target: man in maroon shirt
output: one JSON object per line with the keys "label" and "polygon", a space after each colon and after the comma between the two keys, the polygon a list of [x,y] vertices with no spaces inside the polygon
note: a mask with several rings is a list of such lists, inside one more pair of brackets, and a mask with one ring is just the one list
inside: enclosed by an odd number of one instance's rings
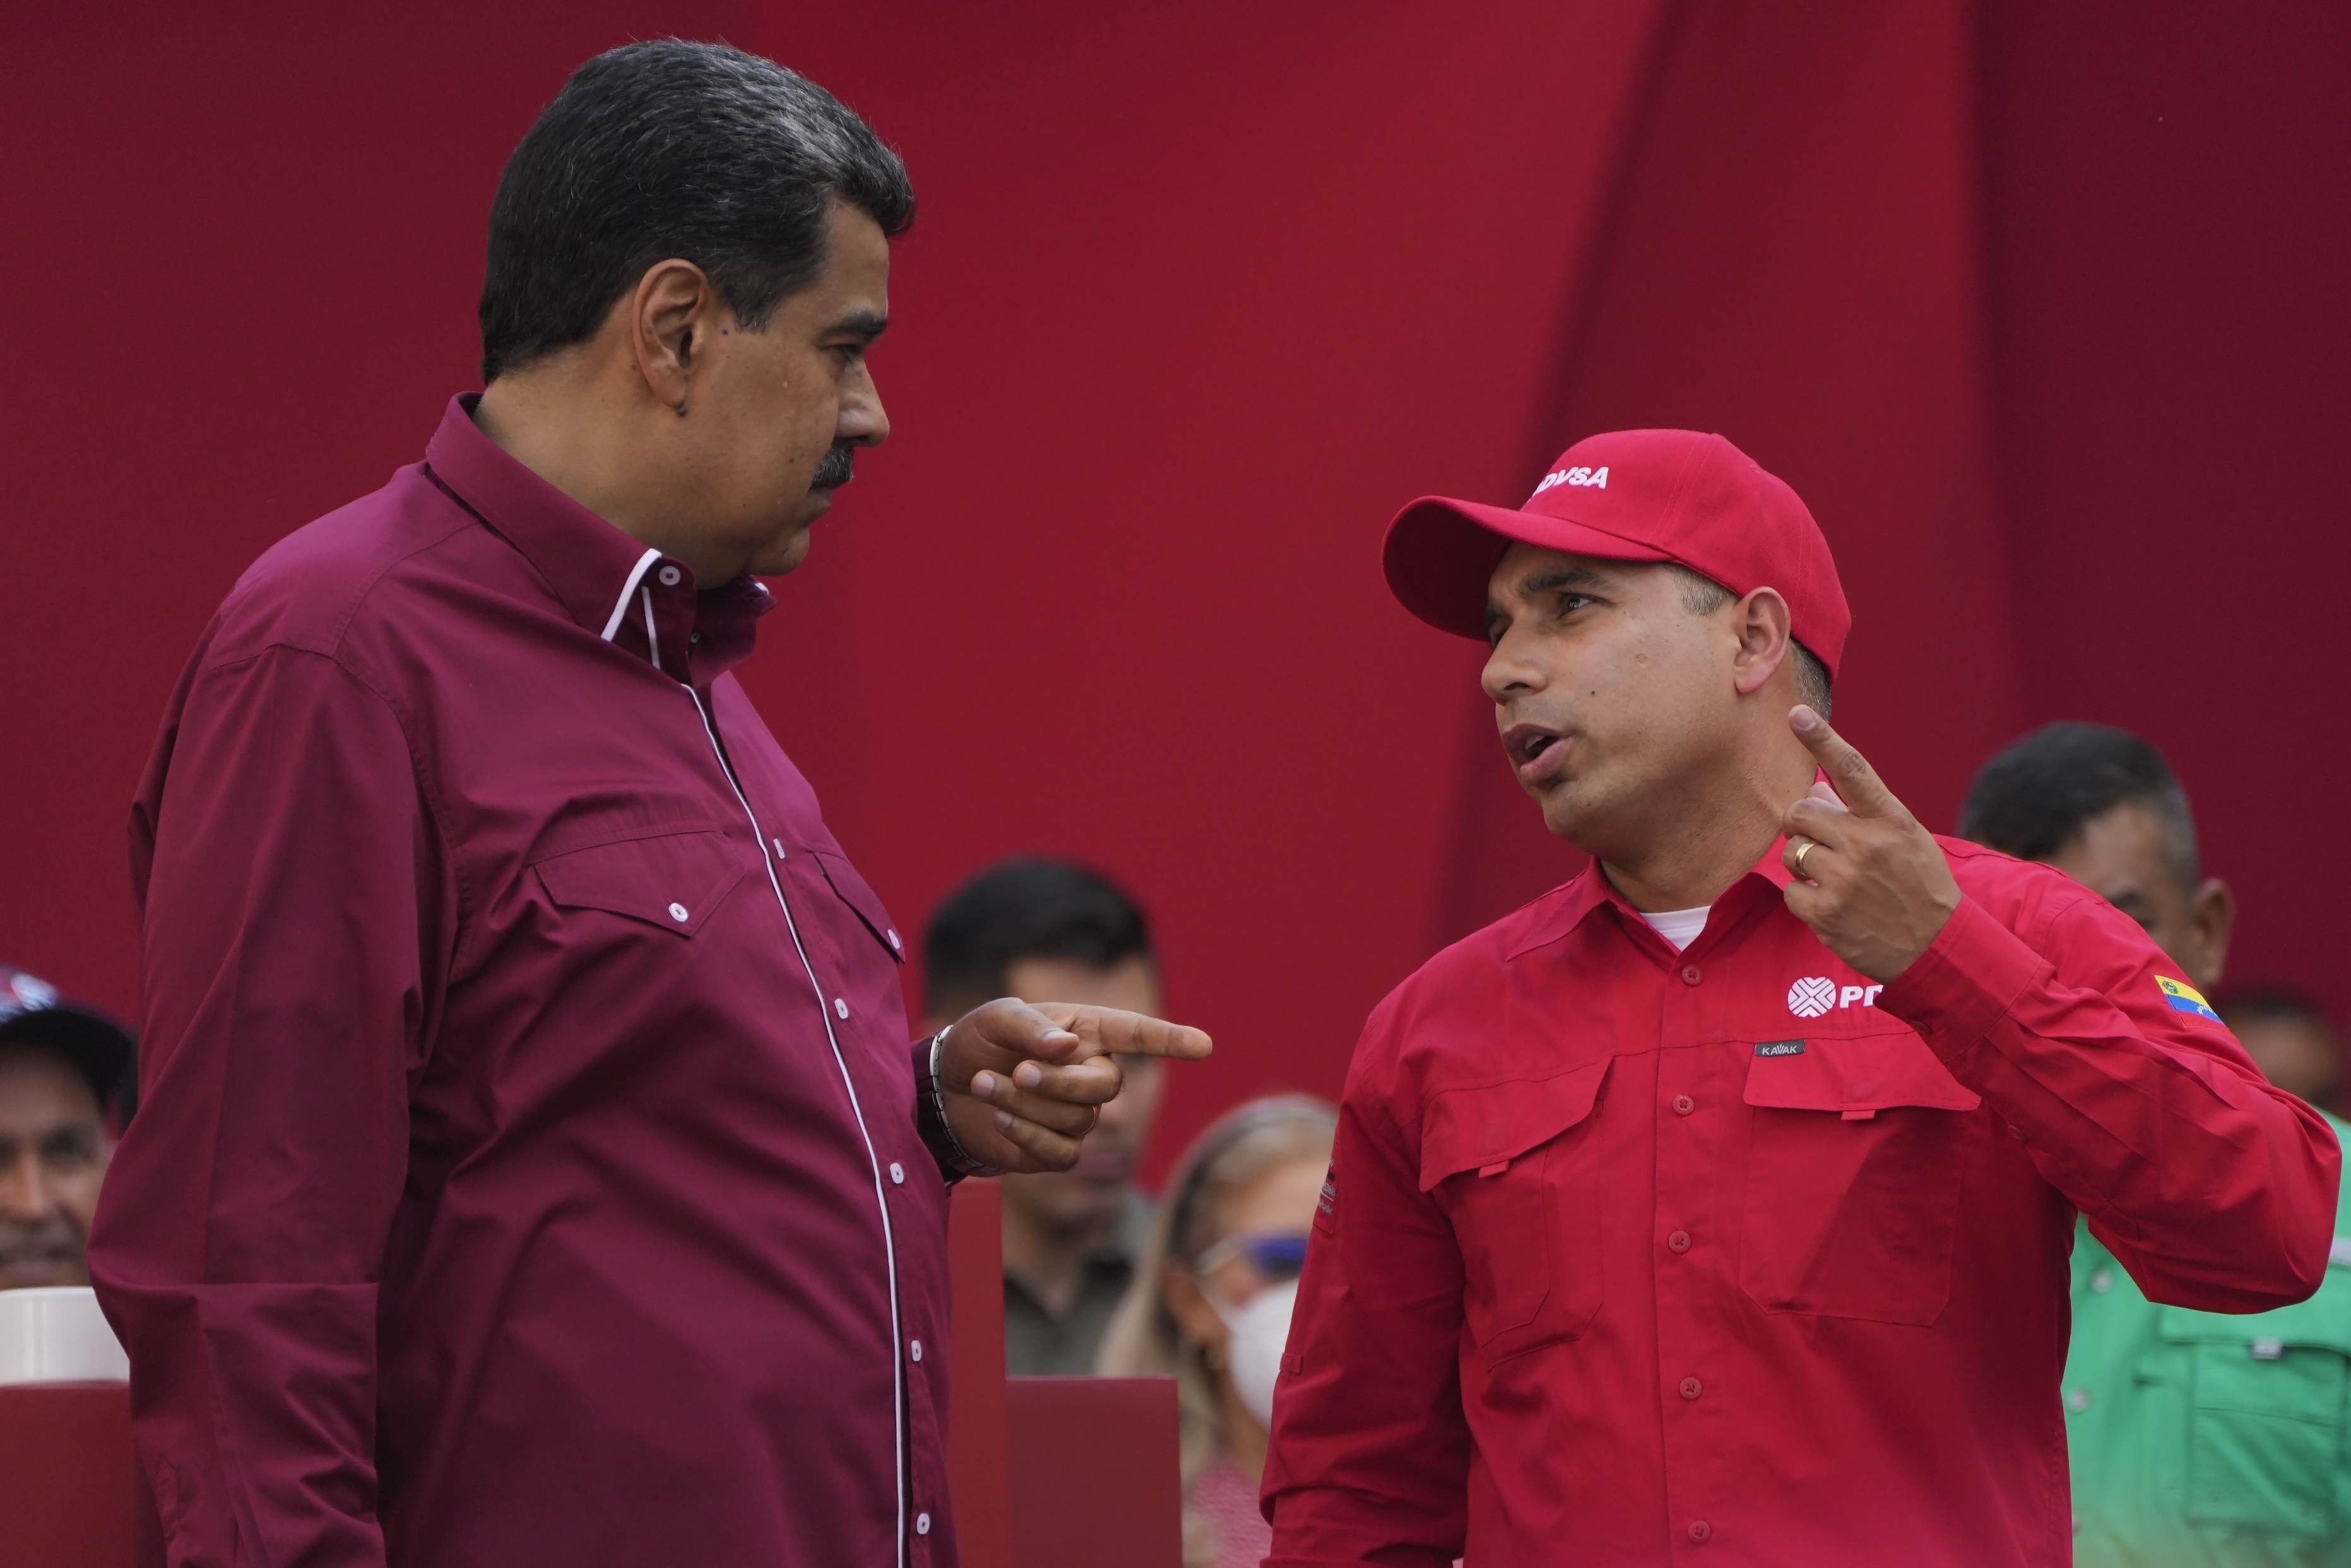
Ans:
{"label": "man in maroon shirt", "polygon": [[1552,831],[1594,856],[1584,874],[1435,957],[1375,1009],[1351,1068],[1336,1150],[1284,1362],[1265,1490],[1278,1568],[1331,1565],[1636,1563],[2058,1565],[2071,1558],[2060,1375],[2066,1350],[2068,1249],[2077,1209],[2152,1298],[2214,1311],[2258,1311],[2312,1294],[2326,1266],[2341,1152],[2317,1113],[2266,1084],[2213,1013],[2137,925],[2064,875],[1923,830],[1824,716],[1851,620],[1824,538],[1797,497],[1719,436],[1644,430],[1592,437],[1568,451],[1520,510],[1430,497],[1399,515],[1385,544],[1390,587],[1424,621],[1489,643],[1484,679],[1510,761]]}
{"label": "man in maroon shirt", "polygon": [[147,1040],[141,1113],[116,1156],[90,1253],[101,1300],[131,1353],[139,1456],[174,1565],[952,1564],[944,1456],[946,1183],[975,1168],[1063,1169],[1119,1080],[1112,1052],[1204,1056],[1206,1037],[1128,1012],[998,1000],[910,1045],[897,974],[905,944],[732,675],[772,600],[756,575],[792,570],[859,448],[888,433],[864,354],[886,324],[889,241],[913,214],[904,166],[864,124],[813,84],[737,50],[666,41],[622,48],[583,66],[516,151],[496,196],[482,314],[487,392],[455,401],[418,465],[266,551],[221,607],[176,688],[133,815]]}

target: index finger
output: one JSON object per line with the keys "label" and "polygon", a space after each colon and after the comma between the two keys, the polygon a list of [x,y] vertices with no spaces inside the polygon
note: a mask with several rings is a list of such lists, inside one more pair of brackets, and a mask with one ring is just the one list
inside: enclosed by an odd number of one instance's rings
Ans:
{"label": "index finger", "polygon": [[1139,1055],[1189,1061],[1206,1060],[1213,1049],[1210,1038],[1202,1030],[1123,1009],[1076,1004],[1041,1004],[1037,1008],[1062,1029],[1077,1035],[1082,1045],[1065,1061],[1095,1054]]}
{"label": "index finger", "polygon": [[1827,721],[1808,706],[1799,704],[1790,711],[1790,727],[1828,775],[1837,795],[1855,816],[1892,817],[1907,816],[1907,810],[1878,777],[1865,758],[1831,727]]}

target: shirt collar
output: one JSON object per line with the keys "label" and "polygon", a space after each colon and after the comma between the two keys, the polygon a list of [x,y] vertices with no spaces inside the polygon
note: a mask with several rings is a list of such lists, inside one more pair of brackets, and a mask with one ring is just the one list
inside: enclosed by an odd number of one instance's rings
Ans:
{"label": "shirt collar", "polygon": [[[1512,959],[1567,936],[1603,904],[1613,904],[1619,910],[1619,917],[1636,925],[1644,922],[1641,915],[1606,876],[1596,856],[1577,877],[1553,895],[1556,901],[1511,947],[1507,956]],[[1776,838],[1757,862],[1715,901],[1717,906],[1732,898],[1738,887],[1757,877],[1782,894],[1794,878],[1782,859],[1787,841],[1784,835]],[[1824,772],[1816,776],[1825,781]]]}
{"label": "shirt collar", "polygon": [[426,466],[440,483],[529,560],[573,621],[592,634],[646,658],[662,669],[699,687],[750,653],[756,636],[755,621],[775,605],[768,589],[748,574],[711,590],[697,591],[690,566],[646,547],[557,488],[493,442],[472,419],[479,392],[455,396],[426,448]]}

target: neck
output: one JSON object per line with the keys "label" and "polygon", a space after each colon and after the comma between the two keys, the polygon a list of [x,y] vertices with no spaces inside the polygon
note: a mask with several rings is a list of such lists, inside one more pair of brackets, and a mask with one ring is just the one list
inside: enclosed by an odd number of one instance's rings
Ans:
{"label": "neck", "polygon": [[1817,770],[1810,754],[1792,737],[1782,737],[1767,755],[1724,773],[1721,784],[1672,799],[1652,813],[1652,821],[1665,830],[1640,844],[1598,856],[1608,879],[1636,910],[1652,913],[1708,906],[1757,863],[1779,835],[1784,812],[1812,786]]}
{"label": "neck", "polygon": [[[1008,1201],[1003,1205],[1003,1256],[1005,1270],[1054,1317],[1064,1316],[1076,1303],[1090,1260],[1114,1234],[1121,1216],[1117,1211],[1079,1226],[1050,1225],[1017,1203]],[[1015,1181],[1034,1177],[1011,1177]]]}
{"label": "neck", "polygon": [[682,537],[674,519],[645,497],[650,487],[646,485],[643,454],[632,437],[640,409],[601,384],[591,360],[583,353],[562,352],[547,364],[501,376],[486,388],[474,410],[475,423],[493,443],[572,500],[636,540],[692,566],[698,586],[713,588],[740,573],[743,566],[705,559],[695,541]]}

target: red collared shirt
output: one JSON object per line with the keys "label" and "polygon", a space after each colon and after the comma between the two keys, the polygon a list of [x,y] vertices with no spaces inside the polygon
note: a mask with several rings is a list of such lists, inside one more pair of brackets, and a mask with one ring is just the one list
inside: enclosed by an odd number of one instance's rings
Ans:
{"label": "red collared shirt", "polygon": [[903,939],[824,826],[814,797],[730,675],[772,599],[751,579],[698,593],[690,572],[580,508],[482,436],[458,401],[415,467],[275,546],[246,574],[204,634],[173,696],[133,815],[144,999],[141,1111],[111,1166],[90,1249],[101,1300],[131,1354],[137,1444],[177,1565],[410,1564],[441,1567],[953,1563],[945,1486],[946,1183],[917,1127],[916,1079],[896,972]]}
{"label": "red collared shirt", "polygon": [[1329,1564],[1532,1564],[2057,1565],[2071,1559],[2061,1375],[2067,1339],[2068,1249],[2076,1206],[2153,1298],[2206,1309],[2256,1310],[2307,1296],[2325,1268],[2341,1154],[2318,1113],[2265,1083],[2218,1019],[2176,1008],[2156,980],[2178,973],[2133,923],[2056,872],[1945,840],[1964,901],[1928,953],[1884,988],[1844,967],[1784,904],[1779,846],[1714,905],[1703,935],[1677,954],[1593,871],[1437,956],[1374,1011],[1350,1071],[1335,1156],[1285,1359],[1264,1496],[1276,1529],[1271,1568]]}

